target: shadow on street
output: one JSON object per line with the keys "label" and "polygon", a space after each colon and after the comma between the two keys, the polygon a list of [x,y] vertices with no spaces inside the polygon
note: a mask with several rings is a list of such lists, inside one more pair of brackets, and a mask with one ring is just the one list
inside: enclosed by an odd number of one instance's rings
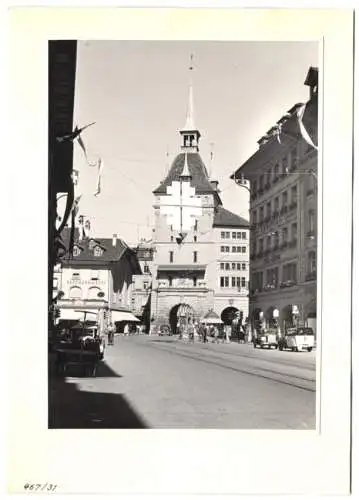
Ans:
{"label": "shadow on street", "polygon": [[[68,382],[64,376],[57,375],[50,368],[48,383],[48,429],[55,429],[132,429],[147,428],[146,424],[134,410],[126,399],[122,394],[105,393],[79,390],[77,383]],[[98,377],[122,377],[109,368],[105,363],[101,363],[98,370]],[[78,376],[70,373],[70,371],[65,375],[70,376]]]}

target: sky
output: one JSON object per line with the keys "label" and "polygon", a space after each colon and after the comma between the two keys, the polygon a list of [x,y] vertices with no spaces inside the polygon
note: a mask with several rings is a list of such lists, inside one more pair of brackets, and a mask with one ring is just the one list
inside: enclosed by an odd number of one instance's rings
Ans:
{"label": "sky", "polygon": [[[160,183],[174,158],[180,151],[180,130],[185,124],[188,98],[190,54],[193,54],[193,83],[195,123],[201,134],[199,151],[212,177],[218,180],[224,207],[248,219],[248,191],[235,185],[229,176],[258,149],[257,141],[296,103],[308,101],[309,91],[304,82],[309,66],[318,66],[318,44],[314,42],[282,42],[94,41],[78,41],[75,96],[74,125],[83,126],[92,122],[97,122],[82,133],[82,138],[88,150],[88,157],[91,163],[99,157],[103,160],[102,188],[99,196],[93,196],[96,189],[97,169],[88,165],[80,147],[74,146],[74,169],[79,171],[78,192],[82,193],[79,213],[90,219],[92,236],[109,237],[116,233],[129,244],[136,244],[139,238],[151,238],[154,219],[153,191]],[[210,162],[211,149],[214,157]]]}

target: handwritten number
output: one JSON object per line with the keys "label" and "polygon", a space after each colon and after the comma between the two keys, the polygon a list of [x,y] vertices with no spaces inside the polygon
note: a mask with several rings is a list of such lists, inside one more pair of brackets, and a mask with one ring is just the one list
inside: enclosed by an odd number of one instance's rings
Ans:
{"label": "handwritten number", "polygon": [[38,491],[38,490],[42,491],[46,490],[50,492],[54,492],[56,490],[57,486],[56,484],[51,484],[46,482],[46,483],[43,484],[39,483],[25,483],[24,486],[24,490],[33,491]]}

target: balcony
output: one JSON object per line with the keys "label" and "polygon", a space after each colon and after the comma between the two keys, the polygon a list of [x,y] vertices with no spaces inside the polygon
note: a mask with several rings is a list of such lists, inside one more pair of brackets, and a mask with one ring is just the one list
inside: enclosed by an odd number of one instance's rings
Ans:
{"label": "balcony", "polygon": [[295,286],[297,284],[296,280],[287,280],[280,283],[280,288],[287,288]]}
{"label": "balcony", "polygon": [[317,276],[317,275],[316,271],[311,271],[313,272],[308,273],[305,278],[305,281],[312,281],[316,280]]}
{"label": "balcony", "polygon": [[158,280],[158,288],[162,290],[165,289],[169,290],[173,290],[184,289],[190,291],[196,291],[207,290],[207,282],[204,280],[197,280],[196,285],[190,280],[174,280],[171,282],[168,280]]}

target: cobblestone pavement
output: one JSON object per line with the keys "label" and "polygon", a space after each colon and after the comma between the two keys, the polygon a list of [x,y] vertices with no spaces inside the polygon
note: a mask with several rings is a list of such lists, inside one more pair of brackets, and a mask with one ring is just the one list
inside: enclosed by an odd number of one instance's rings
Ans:
{"label": "cobblestone pavement", "polygon": [[298,353],[256,349],[246,344],[183,343],[174,337],[134,336],[132,337],[115,337],[115,346],[106,346],[105,361],[96,378],[80,378],[74,370],[64,381],[51,377],[49,424],[51,428],[175,428],[302,429],[315,429],[316,372],[315,367],[316,353]]}

